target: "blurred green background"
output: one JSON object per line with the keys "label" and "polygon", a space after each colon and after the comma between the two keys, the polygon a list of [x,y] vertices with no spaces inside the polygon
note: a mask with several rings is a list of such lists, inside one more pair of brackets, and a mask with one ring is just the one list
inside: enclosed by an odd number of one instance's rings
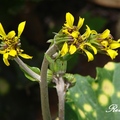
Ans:
{"label": "blurred green background", "polygon": [[[26,21],[25,29],[21,37],[22,49],[24,49],[27,54],[33,56],[33,60],[22,60],[31,66],[36,66],[40,68],[44,53],[50,45],[45,42],[49,39],[53,38],[54,35],[53,32],[58,32],[61,28],[65,21],[65,15],[67,11],[73,14],[75,18],[75,22],[76,24],[79,16],[84,17],[85,21],[84,25],[81,30],[82,34],[85,30],[85,24],[89,25],[91,29],[94,29],[100,32],[104,31],[107,28],[111,30],[111,33],[114,37],[116,39],[120,38],[119,31],[117,28],[120,28],[119,26],[120,17],[119,19],[120,14],[120,10],[117,8],[113,8],[105,7],[95,4],[89,0],[69,0],[71,1],[65,0],[0,0],[0,21],[4,28],[6,33],[12,30],[17,30],[18,24],[23,21]],[[14,61],[10,61],[10,67],[5,66],[2,60],[2,54],[0,57],[0,120],[42,120],[41,116],[39,88],[38,84],[36,82],[32,82],[26,79],[16,63]],[[106,63],[112,60],[108,56],[100,55],[95,56],[95,60],[88,63],[86,57],[82,55],[75,55],[72,60],[68,61],[68,72],[77,73],[84,75],[90,75],[94,78],[96,76],[95,67],[98,66],[102,67]],[[57,99],[56,90],[49,88],[50,98],[50,104],[53,118],[55,118],[57,114]],[[113,61],[119,62],[119,56]]]}

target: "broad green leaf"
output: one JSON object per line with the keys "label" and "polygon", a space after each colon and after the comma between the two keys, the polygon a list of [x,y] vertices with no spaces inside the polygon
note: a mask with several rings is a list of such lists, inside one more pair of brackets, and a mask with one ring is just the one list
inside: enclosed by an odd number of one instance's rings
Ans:
{"label": "broad green leaf", "polygon": [[[98,107],[96,110],[96,101],[97,101],[95,96],[95,92],[92,90],[91,86],[87,80],[88,79],[92,79],[92,78],[88,76],[89,77],[84,77],[79,75],[75,75],[76,79],[76,85],[70,89],[69,90],[67,93],[67,104],[69,104],[73,109],[76,113],[77,115],[77,119],[75,120],[86,120],[86,119],[90,120],[94,120],[96,117]],[[75,103],[71,105],[70,103],[72,102]],[[67,110],[66,113],[67,115]],[[68,113],[71,114],[73,113]]]}
{"label": "broad green leaf", "polygon": [[[115,118],[113,119],[118,120],[120,119],[120,63],[116,63],[115,65],[114,63],[115,67],[114,65],[115,69],[113,77],[113,82],[112,80],[114,87],[114,92],[112,96],[111,97],[112,103],[117,105],[119,110],[119,112],[114,112]],[[108,63],[111,64],[112,66],[112,63]],[[109,114],[110,114],[110,113],[109,112]]]}
{"label": "broad green leaf", "polygon": [[[67,113],[70,113],[70,114],[66,114],[66,116],[65,116],[65,120],[77,120],[77,114],[75,113],[75,111],[74,111],[74,107],[72,108],[71,106],[75,104],[71,102],[69,102],[69,104],[67,104],[67,103],[65,104],[65,109],[66,109]],[[72,114],[71,114],[72,113]]]}
{"label": "broad green leaf", "polygon": [[[69,120],[111,120],[119,120],[120,118],[120,63],[116,63],[110,62],[107,64],[106,64],[104,68],[97,68],[97,74],[96,79],[89,77],[91,76],[84,77],[86,76],[75,75],[76,79],[76,85],[68,90],[66,97],[66,103],[69,107],[69,110],[66,109],[66,113],[65,116],[66,120],[67,120],[67,115],[75,116],[76,114],[77,118],[69,118]],[[111,106],[112,108],[109,107]]]}

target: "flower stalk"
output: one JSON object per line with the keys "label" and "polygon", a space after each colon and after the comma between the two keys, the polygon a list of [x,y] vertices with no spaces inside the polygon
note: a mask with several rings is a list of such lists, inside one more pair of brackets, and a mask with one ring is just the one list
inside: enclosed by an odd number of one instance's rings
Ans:
{"label": "flower stalk", "polygon": [[28,67],[19,57],[18,57],[14,58],[14,59],[22,69],[26,72],[31,76],[37,80],[39,82],[41,82],[41,78],[40,75],[37,74]]}
{"label": "flower stalk", "polygon": [[[39,85],[40,85],[41,98],[41,102],[42,110],[43,120],[51,120],[51,116],[49,106],[48,91],[47,76],[47,71],[49,62],[48,61],[45,56],[44,57],[41,68],[41,75],[40,73],[41,77],[41,81]],[[49,55],[50,56],[51,56],[56,53],[57,47],[57,46],[53,44],[46,52],[45,54]]]}

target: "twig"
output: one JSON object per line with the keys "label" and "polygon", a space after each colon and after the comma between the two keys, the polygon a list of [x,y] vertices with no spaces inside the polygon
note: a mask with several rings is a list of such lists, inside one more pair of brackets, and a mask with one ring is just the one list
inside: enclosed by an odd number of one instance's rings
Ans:
{"label": "twig", "polygon": [[[51,116],[49,107],[48,92],[47,78],[47,74],[48,64],[49,64],[45,56],[44,57],[41,68],[41,81],[40,85],[41,97],[41,102],[42,110],[43,120],[51,120]],[[52,45],[46,52],[45,54],[50,55],[48,56],[52,56],[55,52],[56,53],[57,48],[56,45]]]}

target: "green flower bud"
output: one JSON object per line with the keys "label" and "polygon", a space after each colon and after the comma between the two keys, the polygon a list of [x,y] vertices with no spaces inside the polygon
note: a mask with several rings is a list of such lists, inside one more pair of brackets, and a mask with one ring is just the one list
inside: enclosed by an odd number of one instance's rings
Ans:
{"label": "green flower bud", "polygon": [[52,83],[53,77],[53,73],[49,68],[47,71],[47,80],[48,84]]}
{"label": "green flower bud", "polygon": [[67,66],[67,61],[63,61],[59,59],[55,60],[54,62],[50,63],[50,68],[53,72],[55,74],[64,74],[66,72]]}
{"label": "green flower bud", "polygon": [[75,85],[76,81],[76,79],[74,75],[69,73],[67,73],[63,76],[66,81],[66,82],[70,83],[70,85],[71,87]]}

